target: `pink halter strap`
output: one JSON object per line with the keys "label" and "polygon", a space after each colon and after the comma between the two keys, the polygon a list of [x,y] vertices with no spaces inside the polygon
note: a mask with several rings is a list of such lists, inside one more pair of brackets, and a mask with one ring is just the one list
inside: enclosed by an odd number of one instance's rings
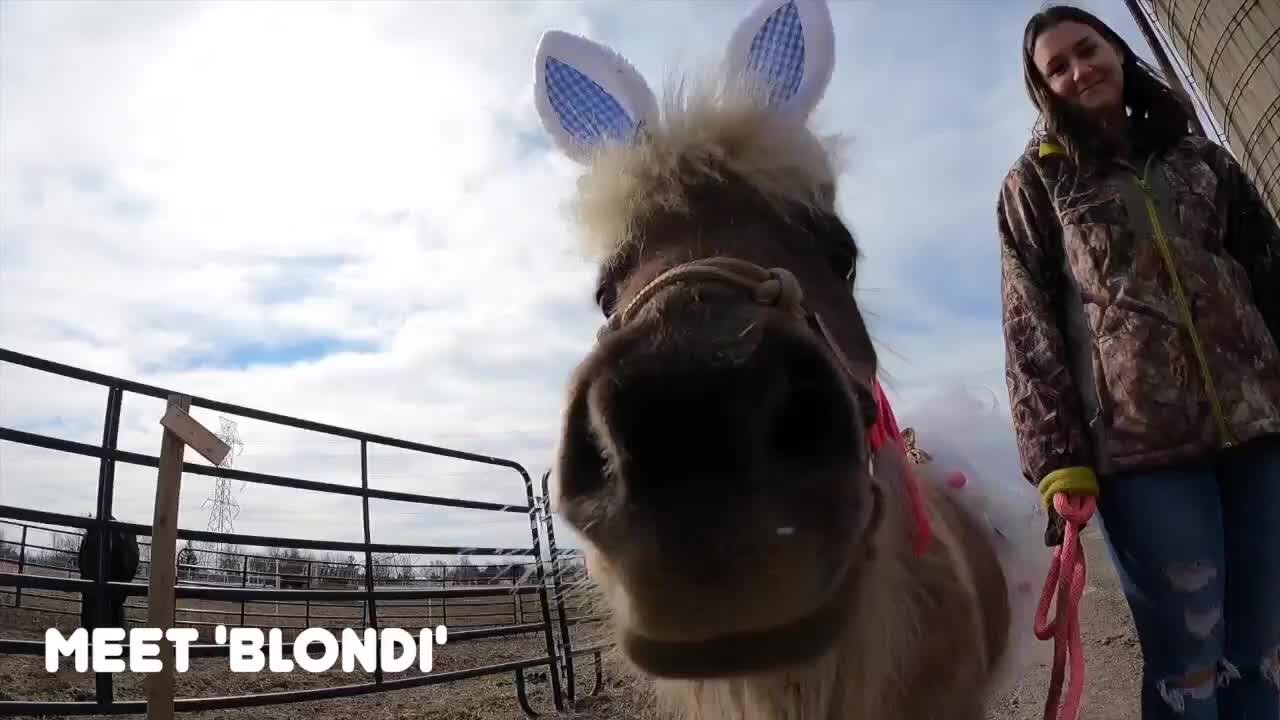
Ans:
{"label": "pink halter strap", "polygon": [[[879,452],[888,442],[893,442],[906,454],[907,447],[888,400],[877,378],[873,385],[877,406],[877,421],[869,430],[869,442],[872,452]],[[915,539],[914,550],[917,556],[923,555],[929,547],[932,537],[930,525],[924,506],[924,502],[912,464],[908,462],[905,466],[904,479],[915,527]]]}

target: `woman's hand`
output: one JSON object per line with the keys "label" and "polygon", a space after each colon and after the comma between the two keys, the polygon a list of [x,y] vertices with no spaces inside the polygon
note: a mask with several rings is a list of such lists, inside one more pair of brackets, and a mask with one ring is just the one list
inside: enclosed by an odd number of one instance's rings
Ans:
{"label": "woman's hand", "polygon": [[1048,518],[1044,538],[1045,545],[1048,547],[1055,547],[1060,546],[1063,541],[1065,529],[1065,521],[1052,506],[1048,510]]}
{"label": "woman's hand", "polygon": [[1054,496],[1065,493],[1068,497],[1085,496],[1097,497],[1099,490],[1096,476],[1090,467],[1069,467],[1057,470],[1046,476],[1038,485],[1048,517],[1044,539],[1046,547],[1055,547],[1062,544],[1065,531],[1065,521],[1055,508]]}

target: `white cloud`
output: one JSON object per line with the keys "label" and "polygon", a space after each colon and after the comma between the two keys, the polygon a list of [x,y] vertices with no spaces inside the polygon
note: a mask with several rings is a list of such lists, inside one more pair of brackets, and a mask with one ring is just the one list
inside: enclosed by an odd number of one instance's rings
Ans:
{"label": "white cloud", "polygon": [[[590,303],[593,270],[572,256],[575,233],[558,211],[573,186],[575,168],[544,142],[531,100],[532,54],[541,31],[554,27],[593,34],[629,56],[657,88],[670,67],[717,57],[746,3],[500,3],[288,4],[6,4],[0,14],[0,335],[8,348],[237,404],[517,460],[538,480],[550,460],[564,380],[590,342],[599,319]],[[1015,6],[834,4],[841,59],[819,119],[824,128],[851,133],[855,151],[841,202],[868,255],[861,281],[896,396],[909,403],[958,379],[1004,395],[998,316],[955,299],[995,295],[994,202],[998,182],[1024,142],[1032,114],[1022,93],[1018,51],[1022,22],[1038,3]],[[94,443],[100,441],[104,391],[0,367],[1,423]],[[239,532],[359,540],[359,502],[251,485],[241,497]],[[242,468],[344,483],[359,482],[358,446],[242,420]],[[0,503],[89,512],[97,464],[6,445],[0,451]],[[520,546],[529,544],[525,517],[514,515],[495,529],[482,513],[428,512],[400,503],[374,503],[374,540]],[[521,502],[524,488],[515,472],[442,460],[413,462],[383,453],[372,460],[374,484],[388,489]],[[120,445],[138,452],[158,451],[160,401],[128,402]],[[120,470],[117,508],[124,519],[149,523],[151,469]],[[182,506],[182,525],[203,530],[208,481],[190,479]],[[242,364],[245,358],[320,348],[294,363]]]}

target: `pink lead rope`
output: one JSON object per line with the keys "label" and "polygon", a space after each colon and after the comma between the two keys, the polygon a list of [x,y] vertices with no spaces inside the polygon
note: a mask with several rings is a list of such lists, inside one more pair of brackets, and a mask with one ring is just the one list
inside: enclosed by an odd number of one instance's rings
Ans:
{"label": "pink lead rope", "polygon": [[[1063,677],[1068,659],[1071,667],[1070,678],[1065,700],[1056,716],[1059,720],[1075,720],[1079,713],[1084,680],[1084,661],[1079,622],[1079,607],[1087,577],[1086,560],[1079,534],[1095,512],[1096,502],[1093,497],[1070,497],[1063,492],[1053,496],[1054,507],[1065,522],[1063,541],[1055,553],[1042,594],[1035,621],[1035,634],[1041,640],[1054,639],[1054,661],[1049,692],[1044,711],[1044,720],[1055,720],[1054,711],[1062,692]],[[1057,591],[1057,615],[1051,624],[1047,619],[1048,610]]]}

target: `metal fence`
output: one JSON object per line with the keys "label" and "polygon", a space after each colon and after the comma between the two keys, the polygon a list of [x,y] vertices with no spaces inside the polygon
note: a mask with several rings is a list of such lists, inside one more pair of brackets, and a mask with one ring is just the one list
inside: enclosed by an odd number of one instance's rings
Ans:
{"label": "metal fence", "polygon": [[[584,654],[594,655],[596,682],[591,694],[600,691],[602,646],[573,649],[569,627],[600,620],[591,616],[570,617],[565,605],[560,567],[563,561],[572,562],[577,551],[557,549],[551,517],[545,502],[548,475],[542,475],[542,497],[535,496],[534,483],[525,469],[515,461],[387,437],[191,396],[192,406],[358,442],[361,485],[347,485],[184,462],[183,472],[273,486],[359,497],[362,504],[363,542],[343,542],[178,529],[177,538],[185,541],[362,553],[364,566],[356,571],[361,588],[314,587],[308,571],[302,588],[261,587],[250,581],[250,555],[244,555],[239,583],[176,582],[175,598],[240,602],[243,625],[245,602],[303,602],[308,625],[313,603],[360,603],[362,626],[378,630],[380,607],[437,601],[443,609],[449,601],[506,596],[515,600],[511,622],[449,632],[449,644],[538,633],[544,637],[545,654],[473,668],[385,680],[380,665],[375,668],[373,681],[322,688],[216,697],[179,698],[173,703],[176,712],[237,708],[345,697],[437,684],[494,674],[513,673],[518,702],[527,716],[536,715],[527,698],[525,671],[546,666],[557,711],[575,702],[574,660]],[[126,393],[166,400],[173,392],[0,348],[0,361],[97,385],[106,391],[102,444],[96,445],[0,426],[0,440],[98,459],[97,502],[91,517],[0,504],[0,517],[26,526],[18,543],[17,572],[0,572],[0,588],[11,589],[15,608],[38,591],[70,592],[93,598],[99,624],[107,615],[107,590],[130,597],[147,596],[147,583],[108,581],[108,535],[115,530],[150,538],[151,527],[111,519],[116,463],[158,468],[159,457],[118,449],[122,402]],[[371,540],[370,498],[527,516],[531,547],[473,547],[376,543]],[[383,446],[509,469],[523,481],[526,503],[517,505],[378,489],[369,485],[368,454],[370,446]],[[528,581],[469,587],[386,587],[375,579],[374,553],[528,558]],[[26,536],[34,523],[80,529],[98,547],[96,580],[35,573]],[[95,673],[95,700],[87,702],[0,701],[0,714],[145,714],[146,701],[117,701],[110,672]],[[0,638],[0,654],[44,655],[44,642]],[[192,644],[189,657],[226,657],[230,648],[216,644]],[[523,598],[536,595],[538,621],[528,622],[523,609]],[[549,564],[544,558],[539,530],[547,533]],[[198,625],[201,620],[185,620],[176,624]]]}
{"label": "metal fence", "polygon": [[[509,590],[527,584],[534,571],[532,563],[514,563],[486,568],[474,565],[380,563],[374,560],[374,587],[409,588],[486,587],[501,591],[505,596],[491,600],[461,600],[451,605],[448,598],[396,602],[395,610],[418,613],[395,617],[465,627],[525,624],[525,617],[537,615],[536,599]],[[183,552],[178,552],[177,583],[181,585],[307,589],[340,587],[355,589],[365,584],[361,564],[201,549],[198,554],[221,559],[214,564],[183,562]],[[16,530],[16,541],[0,534],[0,572],[11,567],[16,573],[56,577],[78,577],[77,556],[84,534],[41,525],[0,520],[0,527]],[[263,629],[300,630],[310,627],[347,627],[316,625],[314,621],[355,621],[367,627],[367,606],[362,603],[323,603],[304,599],[301,614],[270,612],[248,610],[249,599],[239,599],[238,622],[216,622],[207,618],[235,616],[237,612],[176,606],[174,625],[194,627],[244,627],[249,617],[303,621],[298,625],[254,622],[251,626]],[[0,607],[23,609],[23,597],[27,597],[26,609],[48,614],[78,617],[82,598],[74,595],[27,592],[0,589]],[[149,542],[139,542],[142,557],[134,582],[146,585],[150,579]],[[145,615],[124,615],[130,622],[146,624]],[[125,602],[125,610],[143,610],[147,605]],[[352,610],[359,614],[334,613],[325,609]],[[43,534],[52,538],[50,546],[37,539]],[[422,575],[395,572],[426,569]],[[570,565],[570,575],[578,575]]]}

